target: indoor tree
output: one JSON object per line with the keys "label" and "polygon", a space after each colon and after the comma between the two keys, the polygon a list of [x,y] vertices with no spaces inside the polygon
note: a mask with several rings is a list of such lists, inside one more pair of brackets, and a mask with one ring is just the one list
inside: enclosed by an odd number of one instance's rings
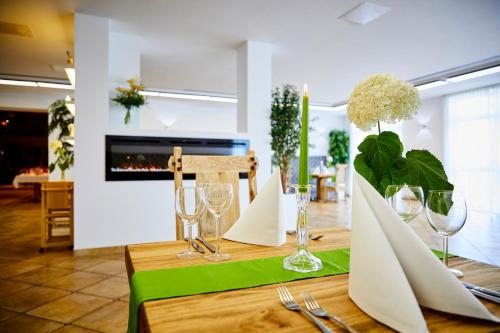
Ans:
{"label": "indoor tree", "polygon": [[347,164],[349,159],[349,137],[348,133],[344,130],[337,130],[333,129],[329,134],[329,148],[328,153],[331,157],[331,166],[334,166],[338,164]]}
{"label": "indoor tree", "polygon": [[271,120],[271,146],[273,153],[273,164],[279,166],[282,180],[283,191],[286,192],[292,158],[294,158],[297,150],[300,145],[300,134],[301,128],[299,102],[299,94],[297,88],[292,85],[287,84],[281,89],[275,88],[272,93],[272,100],[270,120]]}
{"label": "indoor tree", "polygon": [[56,161],[49,165],[49,171],[52,173],[55,169],[57,165],[61,171],[61,179],[65,180],[65,171],[71,167],[74,161],[73,142],[70,138],[74,137],[74,117],[66,105],[64,100],[60,99],[51,104],[48,109],[49,117],[49,124],[48,126],[49,134],[57,130],[58,134],[57,139],[50,142],[50,147],[56,156]]}

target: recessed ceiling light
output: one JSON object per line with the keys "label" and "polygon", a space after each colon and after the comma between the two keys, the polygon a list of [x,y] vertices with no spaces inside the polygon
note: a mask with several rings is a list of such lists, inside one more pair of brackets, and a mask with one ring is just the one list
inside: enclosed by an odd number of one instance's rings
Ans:
{"label": "recessed ceiling light", "polygon": [[3,85],[23,86],[37,87],[37,83],[32,81],[13,80],[10,80],[0,79],[0,84]]}
{"label": "recessed ceiling light", "polygon": [[228,103],[237,103],[237,98],[229,97],[214,96],[197,94],[187,94],[167,92],[155,91],[141,91],[140,93],[145,96],[160,97],[178,99],[194,100],[205,101],[219,102]]}
{"label": "recessed ceiling light", "polygon": [[383,6],[370,2],[365,1],[351,9],[338,18],[355,24],[364,25],[375,20],[390,11],[391,11],[391,8]]}
{"label": "recessed ceiling light", "polygon": [[480,77],[500,72],[500,66],[494,66],[496,67],[492,67],[485,69],[476,71],[464,74],[449,78],[445,81],[452,82],[460,82],[462,81]]}
{"label": "recessed ceiling light", "polygon": [[72,90],[74,89],[72,85],[55,83],[43,82],[37,82],[38,87],[47,88],[63,89]]}
{"label": "recessed ceiling light", "polygon": [[427,83],[415,86],[419,91],[421,91],[437,87],[442,86],[447,84],[447,82],[442,80],[437,80],[439,81],[434,81]]}

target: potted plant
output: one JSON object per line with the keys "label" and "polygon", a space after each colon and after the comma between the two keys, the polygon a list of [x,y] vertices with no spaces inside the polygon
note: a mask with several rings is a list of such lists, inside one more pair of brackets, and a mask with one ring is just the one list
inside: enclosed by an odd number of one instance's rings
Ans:
{"label": "potted plant", "polygon": [[65,101],[61,99],[56,101],[50,105],[48,109],[49,115],[49,127],[48,125],[49,134],[57,130],[58,132],[57,139],[52,141],[50,145],[51,150],[56,154],[56,161],[49,164],[49,172],[53,172],[57,165],[61,172],[61,179],[65,180],[65,172],[73,165],[74,159],[73,145],[74,144],[72,139],[74,135],[74,117],[66,105]]}
{"label": "potted plant", "polygon": [[397,79],[393,75],[383,74],[377,74],[369,77],[357,85],[348,100],[347,114],[350,121],[362,130],[367,131],[377,126],[378,134],[368,135],[358,147],[360,153],[355,157],[354,166],[357,172],[362,176],[383,196],[388,185],[399,185],[406,184],[422,186],[425,199],[430,189],[453,190],[453,185],[449,182],[442,164],[432,153],[426,150],[410,150],[403,156],[403,144],[396,133],[388,131],[381,131],[380,121],[394,123],[401,120],[411,119],[416,113],[420,105],[420,100],[417,89],[412,85]]}
{"label": "potted plant", "polygon": [[299,94],[297,88],[291,85],[287,84],[281,90],[276,87],[272,93],[271,116],[270,114],[271,128],[271,146],[273,153],[272,163],[280,168],[283,190],[285,194],[288,188],[288,184],[290,177],[291,160],[295,157],[296,152],[300,145],[300,135],[301,129],[299,103]]}
{"label": "potted plant", "polygon": [[130,112],[133,107],[139,108],[141,106],[145,104],[145,100],[144,96],[140,94],[140,91],[144,89],[143,85],[139,83],[137,78],[133,78],[126,81],[129,85],[129,88],[119,87],[115,88],[118,93],[114,98],[110,99],[126,109],[126,113],[124,119],[124,123],[128,124],[131,116]]}
{"label": "potted plant", "polygon": [[347,164],[349,159],[349,137],[348,133],[344,130],[332,130],[329,134],[329,148],[328,153],[330,157],[329,160],[329,166],[335,166],[338,164]]}

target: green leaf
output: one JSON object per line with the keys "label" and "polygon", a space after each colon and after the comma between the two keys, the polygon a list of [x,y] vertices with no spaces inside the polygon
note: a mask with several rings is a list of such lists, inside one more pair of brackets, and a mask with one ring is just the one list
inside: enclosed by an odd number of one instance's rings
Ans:
{"label": "green leaf", "polygon": [[448,182],[447,177],[442,164],[433,154],[426,150],[412,150],[407,152],[406,156],[407,172],[407,183],[410,185],[418,185],[422,187],[424,193],[424,197],[427,198],[429,190],[453,190],[454,186]]}
{"label": "green leaf", "polygon": [[56,165],[54,164],[56,163],[51,163],[49,166],[49,171],[51,174],[54,170]]}
{"label": "green leaf", "polygon": [[378,182],[373,171],[368,165],[365,160],[363,154],[358,154],[355,159],[354,162],[354,166],[357,172],[365,178],[371,185],[377,189],[378,189]]}
{"label": "green leaf", "polygon": [[389,131],[385,131],[378,135],[368,135],[358,147],[359,151],[363,154],[366,163],[373,171],[378,182],[380,182],[383,177],[392,166],[397,158],[400,157],[403,151],[403,146],[397,134]]}
{"label": "green leaf", "polygon": [[[423,190],[425,199],[427,199],[429,190],[453,190],[453,185],[449,183],[444,169],[442,164],[433,154],[426,150],[412,150],[406,153],[406,158],[402,156],[403,148],[402,144],[397,134],[390,132],[382,132],[381,134],[367,136],[365,139],[357,148],[362,152],[356,156],[354,163],[355,169],[359,173],[383,196],[388,185],[401,185],[405,184],[421,186]],[[441,212],[447,213],[453,202],[446,202],[441,204],[436,208]]]}

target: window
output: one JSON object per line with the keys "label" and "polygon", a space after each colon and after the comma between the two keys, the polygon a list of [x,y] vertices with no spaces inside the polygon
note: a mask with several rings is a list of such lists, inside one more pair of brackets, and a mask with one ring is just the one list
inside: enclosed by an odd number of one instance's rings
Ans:
{"label": "window", "polygon": [[464,192],[470,212],[494,220],[500,220],[500,85],[448,96],[445,100],[445,164],[448,175],[455,188]]}

